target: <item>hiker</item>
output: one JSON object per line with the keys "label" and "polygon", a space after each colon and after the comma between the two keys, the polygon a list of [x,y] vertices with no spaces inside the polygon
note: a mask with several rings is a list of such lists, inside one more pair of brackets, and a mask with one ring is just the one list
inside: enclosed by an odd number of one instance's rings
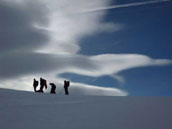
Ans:
{"label": "hiker", "polygon": [[36,89],[39,83],[34,77],[33,83],[34,91],[37,92],[37,90]]}
{"label": "hiker", "polygon": [[64,85],[65,95],[69,95],[68,86],[69,88],[70,82],[65,80],[64,83]]}
{"label": "hiker", "polygon": [[40,92],[43,93],[43,88],[45,87],[46,90],[47,88],[47,81],[45,79],[41,78],[40,79],[40,90],[36,92]]}
{"label": "hiker", "polygon": [[51,87],[51,89],[50,93],[52,94],[56,94],[56,85],[54,83],[50,83]]}

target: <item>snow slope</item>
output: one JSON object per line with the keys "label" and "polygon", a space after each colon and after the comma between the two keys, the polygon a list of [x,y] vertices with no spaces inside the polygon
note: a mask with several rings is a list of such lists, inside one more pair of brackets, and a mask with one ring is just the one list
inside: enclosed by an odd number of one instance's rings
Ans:
{"label": "snow slope", "polygon": [[95,96],[72,96],[56,95],[36,93],[28,92],[16,91],[12,90],[0,89],[0,129],[172,129],[172,97],[127,97]]}

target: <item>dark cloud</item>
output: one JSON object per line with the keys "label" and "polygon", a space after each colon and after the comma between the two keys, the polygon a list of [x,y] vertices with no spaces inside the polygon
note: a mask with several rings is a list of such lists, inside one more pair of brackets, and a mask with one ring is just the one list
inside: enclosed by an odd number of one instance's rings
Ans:
{"label": "dark cloud", "polygon": [[51,59],[48,55],[40,54],[34,54],[33,51],[36,50],[47,43],[49,40],[48,33],[45,31],[40,30],[34,27],[33,26],[34,23],[45,24],[49,23],[48,22],[45,17],[46,17],[46,13],[40,9],[41,7],[42,6],[36,3],[34,4],[30,2],[29,1],[27,6],[20,7],[20,5],[14,4],[10,4],[6,2],[1,1],[0,4],[0,59],[0,78],[6,79],[19,76],[25,74],[52,69],[53,69],[53,64]]}
{"label": "dark cloud", "polygon": [[[51,30],[49,33],[45,31],[47,29],[39,29],[33,26],[33,25],[37,24],[41,27],[46,28],[49,22],[49,9],[46,8],[46,4],[44,3],[26,0],[24,3],[15,4],[11,1],[8,3],[4,2],[0,2],[0,80],[13,79],[17,79],[17,77],[23,77],[29,75],[34,76],[38,74],[50,74],[48,73],[55,74],[66,73],[66,72],[96,77],[104,75],[111,75],[130,68],[157,65],[162,65],[171,64],[171,60],[155,60],[143,55],[139,55],[135,54],[131,55],[122,55],[109,54],[94,56],[83,56],[75,53],[80,47],[75,43],[60,43],[57,41],[63,41],[64,39],[68,41],[75,41],[75,38],[79,39],[79,37],[89,33],[93,33],[97,28],[95,23],[99,24],[99,17],[95,18],[85,17],[78,17],[77,20],[73,17],[66,22],[67,16],[61,17],[62,20],[53,17],[51,22],[55,23],[58,19],[66,24],[54,24],[56,25],[51,27],[57,31],[57,32],[51,35]],[[46,45],[49,50],[48,52],[54,53],[61,52],[67,52],[63,50],[74,54],[69,55],[63,54],[57,54],[55,55],[51,54],[35,53],[35,50],[41,50],[37,48],[40,48]],[[59,40],[54,40],[52,47],[49,42],[49,35],[52,41],[55,36]],[[58,13],[58,9],[56,9],[51,12],[50,18],[52,14],[57,11]],[[61,15],[66,11],[66,7],[60,14]],[[107,23],[105,27],[109,28]],[[55,2],[55,6],[59,4]],[[62,27],[66,25],[66,28]],[[110,25],[111,28],[114,25]],[[87,3],[84,2],[83,5]]]}
{"label": "dark cloud", "polygon": [[[14,5],[12,6],[5,4],[1,2],[0,5],[0,28],[0,53],[2,54],[11,51],[32,51],[42,46],[43,44],[44,46],[47,41],[48,43],[48,36],[46,32],[35,28],[31,25],[35,22],[39,20],[43,20],[39,12],[35,13],[34,14],[31,10],[29,14],[25,9],[19,8],[20,7]],[[38,15],[40,16],[36,18],[36,15]]]}
{"label": "dark cloud", "polygon": [[4,56],[0,56],[0,63],[1,61],[0,68],[0,79],[5,79],[14,78],[18,76],[21,76],[29,74],[35,74],[44,72],[48,72],[56,70],[57,74],[60,71],[64,72],[65,70],[69,68],[72,69],[84,69],[86,70],[97,69],[97,66],[93,63],[87,58],[83,56],[79,56],[73,55],[75,56],[65,55],[55,55],[49,54],[29,53],[20,53],[14,52],[16,53],[11,53],[7,54]]}
{"label": "dark cloud", "polygon": [[22,5],[22,7],[16,4],[7,4],[4,2],[0,2],[0,18],[1,16],[0,25],[0,63],[0,79],[6,80],[7,79],[14,78],[25,75],[30,74],[34,74],[53,71],[54,69],[58,72],[60,71],[64,71],[69,68],[88,69],[92,69],[92,68],[96,69],[93,63],[87,58],[83,56],[71,55],[73,56],[67,55],[57,55],[49,54],[37,53],[33,52],[44,45],[48,42],[49,38],[47,33],[32,26],[35,23],[44,24],[48,24],[47,16],[48,12],[41,8],[41,4],[30,2],[26,3],[26,5]]}

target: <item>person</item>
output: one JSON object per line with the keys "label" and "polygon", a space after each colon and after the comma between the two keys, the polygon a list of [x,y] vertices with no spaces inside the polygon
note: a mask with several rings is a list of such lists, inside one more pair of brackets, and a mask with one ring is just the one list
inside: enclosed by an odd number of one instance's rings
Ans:
{"label": "person", "polygon": [[68,90],[70,83],[70,82],[65,80],[64,83],[64,85],[65,95],[69,95],[69,91]]}
{"label": "person", "polygon": [[39,83],[34,77],[33,82],[34,91],[37,92],[36,88],[37,88]]}
{"label": "person", "polygon": [[47,88],[47,81],[45,79],[41,78],[40,79],[40,89],[41,90],[37,91],[43,93],[44,86],[46,90]]}
{"label": "person", "polygon": [[56,94],[56,85],[54,83],[50,83],[51,87],[51,89],[50,93],[52,94]]}

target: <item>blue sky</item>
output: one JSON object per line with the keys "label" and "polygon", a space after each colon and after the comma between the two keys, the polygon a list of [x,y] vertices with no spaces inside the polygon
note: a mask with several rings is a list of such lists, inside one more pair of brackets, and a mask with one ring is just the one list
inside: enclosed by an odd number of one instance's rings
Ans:
{"label": "blue sky", "polygon": [[[94,55],[107,53],[116,54],[129,53],[138,54],[142,54],[147,55],[153,58],[163,58],[172,59],[172,36],[171,38],[172,30],[172,19],[171,15],[172,11],[172,2],[165,3],[161,3],[131,7],[115,9],[108,10],[108,12],[103,21],[111,22],[115,21],[115,22],[124,24],[124,28],[117,32],[107,33],[109,34],[101,33],[86,37],[81,40],[81,49],[80,53],[86,55]],[[97,78],[91,78],[86,76],[82,76],[73,74],[67,74],[61,75],[75,81],[79,81],[84,82],[91,84],[105,86],[112,85],[119,88],[126,89],[129,91],[130,95],[161,96],[167,96],[172,95],[172,66],[164,66],[166,67],[157,66],[153,67],[140,68],[137,68],[120,72],[120,75],[125,77],[126,81],[124,84],[120,84],[117,80],[112,79],[111,77],[105,76]],[[134,0],[122,1],[118,1],[114,3],[125,4],[131,2],[139,2]]]}
{"label": "blue sky", "polygon": [[0,22],[0,28],[2,28],[0,32],[0,55],[0,78],[1,82],[0,87],[21,90],[33,91],[32,82],[33,78],[39,79],[41,77],[45,78],[49,82],[54,82],[57,86],[57,94],[63,86],[63,81],[66,79],[71,81],[71,91],[75,94],[98,95],[117,95],[124,96],[128,95],[139,96],[172,96],[172,50],[172,40],[171,36],[172,30],[172,20],[171,16],[172,8],[172,0],[129,0],[125,1],[113,0],[77,0],[73,1],[55,0],[2,0],[0,3],[0,14],[3,18]]}

